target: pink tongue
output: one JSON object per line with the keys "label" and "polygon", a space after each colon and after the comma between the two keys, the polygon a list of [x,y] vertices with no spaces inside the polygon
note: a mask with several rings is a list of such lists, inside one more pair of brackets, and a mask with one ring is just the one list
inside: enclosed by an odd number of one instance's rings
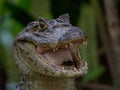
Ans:
{"label": "pink tongue", "polygon": [[55,64],[55,63],[60,65],[63,61],[67,61],[72,60],[72,56],[70,50],[65,49],[61,49],[61,50],[53,52],[54,51],[50,51],[43,54],[47,60],[54,64]]}

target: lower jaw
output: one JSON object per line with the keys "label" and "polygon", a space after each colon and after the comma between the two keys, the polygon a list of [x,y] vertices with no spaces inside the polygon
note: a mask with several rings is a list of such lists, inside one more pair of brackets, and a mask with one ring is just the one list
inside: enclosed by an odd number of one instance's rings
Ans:
{"label": "lower jaw", "polygon": [[43,72],[43,75],[52,76],[53,77],[66,78],[77,78],[82,76],[86,74],[88,69],[87,64],[85,61],[83,61],[80,68],[76,68],[73,66],[72,65],[72,69],[70,69],[66,66],[61,66],[53,65],[49,60],[48,62],[45,58],[44,62],[48,65],[49,65],[49,68],[44,71],[48,70],[47,71],[48,73]]}
{"label": "lower jaw", "polygon": [[[25,86],[25,90],[29,89],[30,90],[75,90],[76,87],[75,86],[74,79],[66,78],[59,78],[51,77],[43,75],[38,76],[40,77],[34,77],[31,79],[27,78],[27,81],[25,77],[25,80],[23,82],[24,88]],[[24,83],[27,83],[27,85],[25,84]],[[26,81],[28,82],[25,82]],[[28,87],[29,86],[31,87]]]}
{"label": "lower jaw", "polygon": [[[65,77],[74,77],[72,78],[77,77],[79,77],[87,73],[87,63],[81,59],[81,55],[80,54],[74,45],[73,47],[72,45],[72,49],[68,48],[60,49],[56,51],[53,51],[51,50],[44,53],[38,52],[41,51],[39,47],[37,47],[37,51],[39,55],[43,58],[44,58],[44,59],[47,65],[48,64],[53,70],[54,76]],[[71,61],[73,63],[72,65],[68,64],[69,65],[65,65],[63,64],[68,62]]]}

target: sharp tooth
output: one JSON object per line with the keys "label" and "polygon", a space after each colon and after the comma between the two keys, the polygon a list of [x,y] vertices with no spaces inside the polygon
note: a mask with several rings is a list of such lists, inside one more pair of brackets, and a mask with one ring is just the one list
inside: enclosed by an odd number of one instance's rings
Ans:
{"label": "sharp tooth", "polygon": [[56,52],[58,49],[59,48],[55,48]]}
{"label": "sharp tooth", "polygon": [[69,44],[72,45],[72,43]]}
{"label": "sharp tooth", "polygon": [[66,48],[69,46],[65,45]]}
{"label": "sharp tooth", "polygon": [[64,70],[61,72],[65,73],[68,71]]}
{"label": "sharp tooth", "polygon": [[53,53],[54,52],[57,50],[53,49]]}
{"label": "sharp tooth", "polygon": [[85,62],[85,66],[88,66],[87,63],[88,62]]}
{"label": "sharp tooth", "polygon": [[83,41],[83,45],[87,45],[87,41]]}
{"label": "sharp tooth", "polygon": [[62,70],[65,70],[64,66],[63,68],[62,66]]}
{"label": "sharp tooth", "polygon": [[40,26],[38,26],[38,27],[40,31]]}
{"label": "sharp tooth", "polygon": [[74,66],[74,70],[76,71],[77,70]]}

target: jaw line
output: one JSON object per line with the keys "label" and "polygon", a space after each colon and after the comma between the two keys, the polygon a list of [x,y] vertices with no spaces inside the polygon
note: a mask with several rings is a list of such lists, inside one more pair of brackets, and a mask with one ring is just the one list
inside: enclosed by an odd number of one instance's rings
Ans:
{"label": "jaw line", "polygon": [[[20,43],[18,47],[19,47],[23,50],[24,49],[25,52],[23,53],[29,53],[29,57],[34,61],[32,62],[30,61],[28,57],[28,55],[25,57],[23,58],[27,58],[27,60],[25,64],[27,63],[27,66],[30,66],[31,68],[28,67],[31,71],[37,73],[49,76],[56,77],[64,77],[62,78],[66,77],[71,78],[76,78],[82,76],[86,74],[88,69],[87,64],[85,61],[84,64],[85,62],[84,67],[83,65],[80,69],[76,70],[70,70],[56,69],[56,67],[52,66],[51,63],[47,62],[47,61],[43,56],[38,53],[36,49],[36,45],[32,43],[28,42],[20,42],[22,41],[16,43]],[[24,48],[22,48],[23,46]],[[34,58],[33,56],[34,54]],[[36,62],[37,60],[37,64]]]}
{"label": "jaw line", "polygon": [[[41,62],[45,62],[45,65],[50,67],[46,69],[48,69],[48,72],[52,72],[50,73],[45,74],[45,75],[57,77],[62,77],[65,78],[63,77],[72,78],[77,78],[86,74],[88,69],[86,60],[84,63],[85,63],[84,66],[77,70],[67,70],[57,69],[49,64],[49,62],[48,64],[44,58],[42,60],[44,59],[45,60]],[[39,57],[41,56],[39,55],[38,55]],[[44,73],[43,72],[43,74],[44,74]]]}
{"label": "jaw line", "polygon": [[[43,58],[45,63],[50,66],[53,71],[55,77],[61,76],[62,77],[72,77],[70,78],[75,77],[79,77],[87,73],[87,68],[88,70],[87,66],[87,62],[83,61],[81,62],[85,64],[81,66],[82,67],[78,69],[68,70],[63,68],[61,69],[62,68],[57,68],[57,66],[56,65],[52,65],[50,61],[49,61],[42,55],[38,53],[38,56],[41,58]],[[49,67],[49,69],[50,69],[50,68]]]}

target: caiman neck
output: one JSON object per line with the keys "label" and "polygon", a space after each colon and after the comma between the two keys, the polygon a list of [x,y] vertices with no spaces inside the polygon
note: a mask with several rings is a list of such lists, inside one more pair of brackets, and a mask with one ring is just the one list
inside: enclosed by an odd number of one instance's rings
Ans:
{"label": "caiman neck", "polygon": [[31,78],[30,76],[30,78],[26,78],[26,77],[21,81],[23,81],[25,90],[76,90],[75,86],[74,79],[64,78],[58,78],[52,77],[41,75],[39,77],[35,77]]}

